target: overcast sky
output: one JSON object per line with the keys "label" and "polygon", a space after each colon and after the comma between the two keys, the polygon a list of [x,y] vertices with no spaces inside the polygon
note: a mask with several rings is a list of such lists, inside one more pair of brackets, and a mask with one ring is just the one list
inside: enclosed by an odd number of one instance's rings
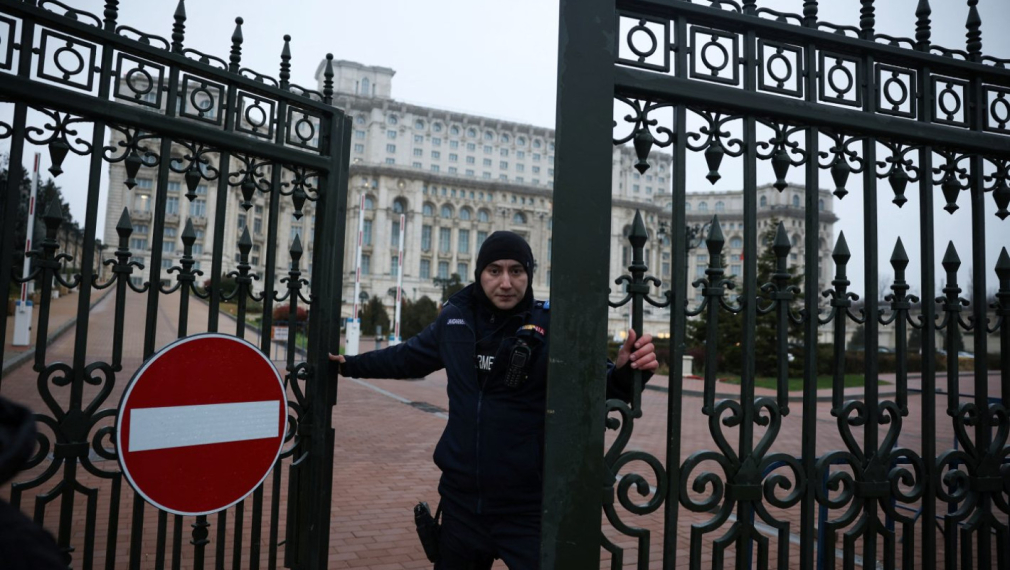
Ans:
{"label": "overcast sky", "polygon": [[[243,66],[276,77],[284,33],[292,35],[292,82],[314,88],[313,71],[327,52],[338,58],[394,68],[393,97],[398,100],[551,127],[555,125],[558,5],[556,0],[440,0],[428,3],[411,0],[334,1],[330,0],[234,0],[190,1],[187,5],[186,46],[227,58],[235,16],[244,17]],[[913,261],[908,270],[914,292],[918,287],[918,200],[911,184],[908,191],[909,203],[899,210],[890,204],[890,189],[883,182],[881,189],[880,259],[888,259],[896,237],[900,234]],[[851,176],[848,198],[834,204],[840,219],[835,231],[844,230],[853,254],[850,271],[856,291],[862,291],[862,203],[858,175]],[[176,1],[124,0],[120,5],[120,23],[169,38]],[[964,50],[967,5],[963,0],[933,0],[933,43]],[[1005,30],[1010,21],[1010,3],[1005,0],[981,0],[979,7],[983,20],[983,52],[999,57],[1010,58],[1010,37]],[[966,267],[971,264],[968,197],[962,196],[957,214],[937,213],[936,250],[941,257],[948,239],[954,240]],[[877,32],[906,37],[914,36],[916,0],[889,0],[877,3]],[[84,160],[69,157],[59,180],[77,218],[83,225],[85,192]],[[987,197],[987,261],[990,289],[996,287],[993,267],[1001,245],[1010,242],[1010,221],[999,223],[991,197]],[[724,179],[712,188],[705,179],[702,157],[696,155],[689,166],[689,191],[741,188],[738,171],[728,159],[723,168]],[[821,1],[821,20],[858,26],[859,0]],[[759,0],[759,5],[797,13],[802,11],[802,0]],[[70,4],[101,15],[103,3],[99,0],[65,0]],[[793,169],[789,181],[803,183],[802,169]],[[822,186],[830,187],[830,175],[822,172]],[[941,208],[944,203],[938,188],[934,199]],[[10,105],[1,106],[4,118],[10,116]],[[884,267],[881,276],[889,278],[891,269]],[[762,169],[763,183],[772,181]]]}

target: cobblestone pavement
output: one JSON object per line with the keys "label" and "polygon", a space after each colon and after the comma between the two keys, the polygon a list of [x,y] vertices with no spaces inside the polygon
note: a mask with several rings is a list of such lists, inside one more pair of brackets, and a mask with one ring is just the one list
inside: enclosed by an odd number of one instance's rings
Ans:
{"label": "cobblestone pavement", "polygon": [[[341,379],[334,419],[336,442],[329,567],[380,570],[429,568],[414,533],[411,508],[420,499],[436,504],[439,472],[430,459],[447,417],[446,378],[442,371],[424,379],[408,381]],[[160,521],[155,508],[136,508],[132,492],[125,485],[111,537],[116,543],[114,568],[127,564],[130,532],[135,519],[143,522],[145,531],[140,542],[142,567],[156,568],[158,523],[168,524],[168,553],[172,551],[174,516]],[[799,455],[804,414],[815,414],[817,454],[844,447],[823,390],[813,410],[805,410],[795,401],[769,451]],[[629,449],[643,450],[666,462],[667,378],[656,376],[643,395],[643,417],[636,421]],[[131,294],[126,307],[127,334],[124,345],[124,367],[103,407],[115,407],[125,384],[142,361],[145,297]],[[700,380],[686,380],[681,433],[681,461],[696,451],[715,448],[708,418],[701,414]],[[89,324],[88,361],[107,360],[111,357],[114,296],[109,296],[93,308]],[[98,489],[95,567],[105,567],[105,547],[109,540],[110,481],[78,469],[82,486]],[[44,405],[37,393],[37,375],[27,363],[10,374],[2,386],[2,395],[40,410]],[[799,507],[768,510],[772,521],[760,521],[759,530],[766,536],[774,536],[774,521],[788,524],[783,555],[798,568]],[[214,568],[220,543],[225,566],[233,565],[235,509],[230,509],[225,527],[217,516],[211,516],[207,568]],[[663,542],[662,527],[663,507],[643,517],[617,509],[625,523],[650,530],[650,567],[659,568]],[[921,395],[912,391],[899,443],[915,451],[922,446]],[[164,297],[157,315],[157,348],[175,339],[179,323],[177,296]],[[678,567],[687,567],[692,525],[712,519],[712,512],[694,513],[681,506],[678,527]],[[271,476],[259,502],[264,512],[259,543],[261,561],[270,555],[270,506],[274,491]],[[240,566],[247,566],[257,499],[245,500]],[[940,450],[952,446],[953,434],[945,415],[946,397],[938,394],[935,426]],[[623,567],[634,568],[638,545],[634,539],[618,534],[605,522],[606,535],[625,550]],[[48,348],[47,362],[71,359],[75,333],[73,329]],[[78,494],[72,540],[78,557],[83,551],[85,500]],[[180,568],[192,568],[191,518],[182,521]],[[199,302],[191,304],[188,334],[205,331],[209,307]],[[733,517],[714,532],[704,536],[700,556],[703,567],[711,567],[713,540],[731,528]],[[278,472],[280,525],[278,538],[283,541],[287,460]],[[21,508],[30,513],[34,509],[36,493],[50,491],[56,482],[51,480],[37,488],[24,491]],[[657,478],[639,461],[622,470],[622,476],[638,472],[655,488]],[[116,472],[119,466],[91,455],[98,470]],[[726,475],[711,461],[690,475],[688,485],[705,469]],[[59,500],[45,507],[46,523],[56,520]],[[768,551],[772,567],[780,554],[778,542],[769,540]],[[723,427],[730,445],[736,447],[739,435],[735,428]],[[234,332],[234,321],[222,316],[221,331]],[[719,392],[733,394],[739,387],[720,384]],[[998,376],[990,376],[990,394],[998,391]],[[647,501],[632,488],[630,498],[639,503]],[[98,392],[90,386],[85,392],[85,403]],[[921,544],[921,523],[916,523],[916,544]],[[22,481],[38,474],[41,467],[19,477]],[[216,533],[218,527],[228,529],[222,543]],[[696,499],[712,492],[709,486],[702,493],[690,492]],[[961,379],[962,387],[972,386],[970,376]],[[602,568],[610,568],[609,555],[605,552]],[[277,563],[283,564],[283,546],[279,547]],[[766,429],[758,426],[754,438],[760,438]],[[0,497],[9,498],[9,488],[3,488]],[[892,398],[885,385],[881,398]],[[734,556],[732,547],[725,553],[729,561]],[[862,432],[855,430],[857,441],[862,442]]]}

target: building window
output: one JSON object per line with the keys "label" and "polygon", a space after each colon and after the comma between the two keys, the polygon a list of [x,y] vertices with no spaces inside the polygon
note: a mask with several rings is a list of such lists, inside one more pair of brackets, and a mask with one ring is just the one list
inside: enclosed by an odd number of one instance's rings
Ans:
{"label": "building window", "polygon": [[483,166],[486,167],[491,167],[492,164],[492,160],[490,159],[483,159]]}
{"label": "building window", "polygon": [[432,226],[428,225],[422,225],[421,250],[425,252],[431,251],[432,231]]}
{"label": "building window", "polygon": [[451,250],[451,228],[439,228],[439,253],[449,253]]}
{"label": "building window", "polygon": [[476,150],[476,144],[474,143],[467,143],[466,148],[468,151],[472,151],[471,152]]}
{"label": "building window", "polygon": [[485,145],[483,148],[484,153],[487,154],[491,154],[492,150],[492,147],[489,145]]}
{"label": "building window", "polygon": [[431,279],[431,261],[428,259],[422,259],[420,262],[420,279]]}
{"label": "building window", "polygon": [[442,279],[449,279],[449,261],[440,261],[438,264],[438,277]]}
{"label": "building window", "polygon": [[537,153],[533,153],[532,158],[533,156],[533,161],[538,162],[541,160],[541,154]]}
{"label": "building window", "polygon": [[165,240],[162,245],[164,253],[174,253],[176,244],[174,240]]}
{"label": "building window", "polygon": [[414,138],[414,143],[419,143],[417,144],[423,143],[423,139],[424,139],[423,135],[414,135],[413,140]]}
{"label": "building window", "polygon": [[180,182],[174,181],[169,181],[167,184],[167,192],[179,192],[181,188]]}
{"label": "building window", "polygon": [[516,224],[526,224],[526,216],[521,212],[516,212],[513,217],[512,223]]}
{"label": "building window", "polygon": [[424,216],[433,216],[434,214],[434,208],[433,204],[429,203],[425,203],[424,202],[422,211]]}
{"label": "building window", "polygon": [[820,211],[824,211],[825,207],[824,201],[825,200],[821,199],[819,201],[819,209]]}
{"label": "building window", "polygon": [[406,202],[401,198],[396,198],[393,203],[393,213],[400,214],[405,213],[406,209]]}
{"label": "building window", "polygon": [[436,173],[440,171],[440,166],[438,165],[431,165],[430,169],[432,172],[436,172]]}
{"label": "building window", "polygon": [[372,245],[372,220],[365,219],[363,223],[362,245],[367,246]]}
{"label": "building window", "polygon": [[762,207],[767,207],[768,203],[767,198],[766,196],[761,196],[759,204]]}
{"label": "building window", "polygon": [[698,208],[699,212],[707,212],[708,210],[708,206],[707,202],[703,201],[698,204]]}
{"label": "building window", "polygon": [[394,115],[388,115],[387,120],[388,124],[395,125],[398,123],[398,118]]}
{"label": "building window", "polygon": [[364,253],[361,257],[361,265],[360,267],[362,275],[370,275],[370,255]]}
{"label": "building window", "polygon": [[730,246],[733,248],[741,248],[742,246],[742,239],[739,237],[734,237],[731,239]]}
{"label": "building window", "polygon": [[467,130],[467,134],[466,136],[471,138],[475,138],[477,135],[476,129],[472,128],[468,128]]}
{"label": "building window", "polygon": [[482,172],[482,179],[491,179],[491,173],[489,172]]}
{"label": "building window", "polygon": [[459,141],[453,140],[451,140],[449,144],[451,149],[457,149],[459,146]]}
{"label": "building window", "polygon": [[524,165],[520,163],[518,164],[516,164],[516,168],[517,172],[523,172],[524,170]]}
{"label": "building window", "polygon": [[[470,231],[467,229],[459,229],[458,232],[458,246],[457,251],[462,254],[468,254],[470,251],[469,245],[470,237]],[[461,273],[461,275],[465,275],[465,273]]]}
{"label": "building window", "polygon": [[470,169],[466,169],[465,174],[467,176],[471,177],[475,176],[475,174],[474,170]]}
{"label": "building window", "polygon": [[798,195],[794,195],[792,199],[792,203],[793,207],[799,208],[801,204],[800,198]]}
{"label": "building window", "polygon": [[385,159],[385,164],[390,165],[394,165],[395,163],[395,158],[390,157]]}
{"label": "building window", "polygon": [[509,149],[505,148],[501,148],[500,151],[501,156],[506,157],[509,155]]}
{"label": "building window", "polygon": [[423,120],[417,119],[414,124],[414,128],[420,130],[425,128],[425,124]]}
{"label": "building window", "polygon": [[453,217],[453,211],[450,205],[446,204],[441,207],[440,213],[440,217],[449,219]]}
{"label": "building window", "polygon": [[394,153],[396,152],[396,148],[395,144],[387,144],[386,147],[386,151],[389,153]]}
{"label": "building window", "polygon": [[459,218],[464,221],[469,221],[471,218],[471,211],[469,207],[461,208]]}
{"label": "building window", "polygon": [[435,146],[441,146],[441,138],[434,137],[436,138],[432,138],[432,145]]}
{"label": "building window", "polygon": [[395,139],[396,137],[396,131],[394,130],[387,130],[387,138],[390,139]]}
{"label": "building window", "polygon": [[505,170],[509,169],[508,168],[508,162],[506,161],[500,161],[500,169]]}
{"label": "building window", "polygon": [[171,215],[172,214],[179,214],[179,197],[168,197],[166,204],[166,213]]}
{"label": "building window", "polygon": [[413,156],[417,156],[418,157],[422,156],[423,152],[424,151],[420,148],[416,148],[414,149],[413,150]]}
{"label": "building window", "polygon": [[130,238],[130,247],[131,251],[135,252],[145,251],[147,248],[147,239],[143,238]]}
{"label": "building window", "polygon": [[717,201],[715,205],[715,211],[718,212],[724,212],[725,210],[725,206],[724,202],[720,201]]}
{"label": "building window", "polygon": [[458,155],[454,153],[450,153],[448,157],[449,161],[452,162],[457,162],[458,160]]}
{"label": "building window", "polygon": [[424,167],[423,166],[421,162],[415,162],[417,161],[413,162],[412,163],[412,167],[416,169],[420,169]]}
{"label": "building window", "polygon": [[[478,222],[489,222],[490,218],[490,212],[486,209],[480,209],[478,212]],[[489,193],[488,197],[490,198],[491,196]]]}
{"label": "building window", "polygon": [[431,158],[434,159],[440,159],[440,152],[438,151],[431,151]]}
{"label": "building window", "polygon": [[196,199],[191,203],[190,210],[190,216],[199,217],[206,217],[206,199]]}
{"label": "building window", "polygon": [[448,173],[451,175],[456,175],[458,171],[456,167],[449,167],[448,169]]}
{"label": "building window", "polygon": [[394,278],[398,276],[399,269],[398,264],[399,266],[398,254],[393,254],[391,257],[391,274]]}
{"label": "building window", "polygon": [[740,264],[732,264],[730,270],[731,275],[736,276],[740,276],[742,273],[742,268]]}
{"label": "building window", "polygon": [[371,91],[369,79],[364,77],[361,81],[361,94],[367,96],[369,95]]}
{"label": "building window", "polygon": [[139,212],[150,212],[150,196],[146,194],[136,194],[134,201],[134,211]]}
{"label": "building window", "polygon": [[357,153],[363,153],[364,151],[364,145],[362,144],[355,144],[354,147],[354,151]]}
{"label": "building window", "polygon": [[366,195],[364,201],[364,210],[375,210],[375,205],[374,198],[370,196]]}
{"label": "building window", "polygon": [[494,139],[494,134],[490,131],[486,131],[484,134],[484,140],[490,141]]}

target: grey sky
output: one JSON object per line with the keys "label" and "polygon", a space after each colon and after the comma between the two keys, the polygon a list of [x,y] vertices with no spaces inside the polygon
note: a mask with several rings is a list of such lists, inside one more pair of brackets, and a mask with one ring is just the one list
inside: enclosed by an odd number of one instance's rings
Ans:
{"label": "grey sky", "polygon": [[[243,66],[276,77],[283,34],[292,35],[292,82],[314,88],[313,71],[327,51],[337,58],[394,68],[393,97],[399,100],[552,127],[555,119],[558,2],[554,0],[511,0],[507,2],[479,0],[440,0],[432,3],[413,0],[373,0],[369,2],[290,0],[283,2],[259,0],[189,1],[186,46],[226,58],[236,15],[244,18]],[[918,287],[918,201],[910,184],[909,201],[900,211],[891,204],[889,186],[881,184],[880,256],[886,262],[897,235],[901,235],[913,261],[908,270],[914,292]],[[853,254],[850,273],[856,291],[862,292],[862,198],[857,175],[851,176],[849,196],[835,205],[841,220],[835,230],[844,230]],[[120,22],[168,38],[176,0],[124,0],[120,6]],[[933,42],[951,48],[964,49],[967,6],[963,0],[933,0]],[[1005,0],[981,0],[979,7],[983,20],[983,51],[991,56],[1010,57],[1010,38],[1004,31],[1010,20],[1010,3]],[[953,216],[937,214],[936,250],[941,257],[948,239],[953,239],[967,268],[970,264],[970,216],[966,195],[958,202],[963,208]],[[877,2],[877,31],[892,35],[913,37],[917,0],[881,0]],[[85,160],[71,157],[60,180],[76,218],[83,223],[85,192]],[[1001,245],[1010,242],[1010,221],[1001,223],[994,215],[986,215],[990,288],[995,287],[992,268]],[[858,25],[859,0],[821,1],[820,19],[840,24]],[[695,156],[689,167],[689,191],[709,189],[701,156]],[[742,184],[731,161],[724,162],[723,179],[714,189],[737,189]],[[791,12],[802,12],[802,0],[759,0],[759,5]],[[101,15],[103,1],[67,0],[71,4]],[[802,169],[793,169],[789,181],[802,184]],[[822,173],[822,186],[829,187],[830,175]],[[10,105],[2,105],[0,113],[9,117]],[[996,212],[990,197],[986,197],[989,213]],[[890,278],[890,267],[883,267],[880,276]],[[763,169],[761,182],[771,182]],[[104,204],[98,226],[101,233]],[[937,190],[938,207],[944,205]]]}

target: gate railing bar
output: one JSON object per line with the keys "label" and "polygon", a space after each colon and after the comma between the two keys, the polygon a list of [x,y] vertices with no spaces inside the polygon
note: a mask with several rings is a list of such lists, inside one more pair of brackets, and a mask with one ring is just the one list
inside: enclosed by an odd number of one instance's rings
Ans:
{"label": "gate railing bar", "polygon": [[[679,529],[679,510],[681,502],[681,435],[683,416],[683,366],[670,366],[669,389],[667,407],[667,446],[665,459],[667,482],[667,494],[664,507],[664,529]],[[671,253],[670,326],[669,352],[672,363],[681,363],[686,352],[687,290],[688,281],[687,250],[674,239]],[[686,202],[688,137],[686,106],[680,105],[673,108],[674,132],[672,171],[672,199],[674,204],[681,204]],[[676,532],[664,532],[663,570],[674,570],[677,557],[678,536]],[[677,50],[673,55],[677,77],[686,77],[688,55],[685,50]],[[683,208],[672,208],[670,223],[672,228],[686,228],[686,214]],[[685,17],[679,16],[674,19],[676,37],[686,37],[687,22]]]}
{"label": "gate railing bar", "polygon": [[[274,161],[301,165],[317,170],[328,170],[333,167],[327,157],[297,149],[257,140],[250,137],[240,136],[200,124],[189,119],[177,118],[128,106],[115,101],[98,99],[92,96],[60,88],[40,89],[38,83],[29,79],[0,74],[0,96],[18,101],[32,101],[32,106],[54,108],[77,115],[85,119],[132,127],[155,133],[160,137],[198,142],[223,151],[254,153],[258,157]],[[231,84],[229,91],[237,88]]]}
{"label": "gate railing bar", "polygon": [[1003,159],[1010,159],[1010,137],[983,132],[977,132],[840,108],[832,108],[830,113],[824,112],[824,105],[758,92],[745,92],[739,89],[692,80],[662,75],[637,69],[617,67],[615,71],[618,94],[645,100],[675,101],[679,104],[719,109],[729,114],[744,114],[764,117],[790,124],[799,124],[886,140],[900,140],[906,144],[930,145],[943,140],[943,147]]}
{"label": "gate railing bar", "polygon": [[[741,34],[749,30],[753,31],[760,37],[770,37],[782,42],[798,45],[815,45],[820,49],[860,57],[871,55],[880,61],[913,68],[924,66],[931,67],[935,73],[960,77],[979,77],[985,82],[1005,84],[1010,78],[1010,69],[990,64],[1010,64],[1010,59],[1001,59],[989,56],[979,57],[977,62],[968,60],[969,54],[964,52],[958,53],[963,59],[927,52],[932,48],[952,55],[955,51],[929,44],[929,37],[925,36],[923,49],[912,49],[883,43],[836,33],[738,13],[727,9],[715,10],[708,6],[677,0],[617,0],[618,9],[633,16],[644,15],[674,20],[681,17],[687,18],[688,24],[709,26]],[[817,25],[825,25],[829,23],[821,21]],[[881,38],[881,34],[872,34],[876,38]]]}
{"label": "gate railing bar", "polygon": [[[322,94],[290,84],[295,91],[282,88],[274,80],[264,77],[269,83],[243,74],[252,71],[245,69],[217,67],[186,56],[179,51],[171,50],[168,40],[148,34],[149,44],[100,28],[77,21],[46,9],[33,6],[27,2],[15,0],[4,3],[2,11],[27,21],[32,21],[44,27],[66,32],[78,38],[96,43],[107,49],[126,52],[186,73],[191,73],[272,99],[294,101],[301,107],[326,115],[334,113],[334,108],[322,101]],[[186,48],[186,53],[202,56],[199,52]],[[178,23],[178,12],[175,19]],[[157,114],[150,111],[143,112]]]}
{"label": "gate railing bar", "polygon": [[[819,238],[821,221],[819,204],[820,174],[820,131],[816,126],[806,128],[805,139],[807,161],[805,165],[804,219],[804,274],[803,297],[804,301],[803,340],[805,347],[818,346],[820,293],[819,278],[821,274]],[[817,427],[817,390],[803,389],[801,432],[801,458],[804,476],[807,482],[816,481]],[[816,486],[808,483],[800,507],[800,532],[799,559],[801,568],[812,568],[815,560],[814,545],[820,533],[820,526],[815,530]],[[806,350],[804,356],[803,377],[805,386],[816,385],[818,374],[817,350]],[[805,101],[815,105],[817,98],[817,77],[811,73],[805,76]],[[805,45],[805,66],[809,69],[816,68],[817,56],[814,41],[808,40]],[[815,3],[805,14],[811,22],[816,22],[817,8]]]}

